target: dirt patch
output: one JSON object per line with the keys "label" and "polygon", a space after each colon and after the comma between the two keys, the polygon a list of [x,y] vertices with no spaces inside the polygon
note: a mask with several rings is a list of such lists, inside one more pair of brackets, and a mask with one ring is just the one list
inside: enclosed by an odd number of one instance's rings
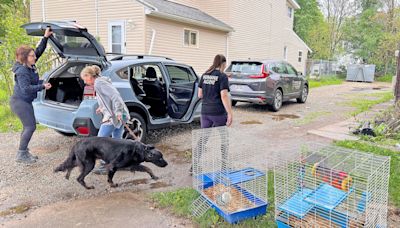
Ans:
{"label": "dirt patch", "polygon": [[273,115],[272,119],[276,121],[282,121],[288,119],[299,119],[300,117],[300,116],[292,114],[275,114],[277,115]]}
{"label": "dirt patch", "polygon": [[246,125],[261,124],[262,124],[262,122],[255,120],[251,120],[249,121],[245,121],[241,122],[241,124]]}
{"label": "dirt patch", "polygon": [[16,214],[21,214],[29,210],[32,206],[33,205],[27,204],[22,204],[20,205],[6,209],[6,210],[0,212],[0,217],[3,217]]}
{"label": "dirt patch", "polygon": [[125,185],[136,185],[147,184],[149,181],[149,179],[142,178],[144,179],[138,179],[130,181],[127,181],[120,184],[123,185],[121,184]]}
{"label": "dirt patch", "polygon": [[151,183],[150,186],[151,189],[165,188],[166,187],[172,186],[171,184],[159,181],[160,182]]}
{"label": "dirt patch", "polygon": [[38,146],[30,148],[31,152],[34,154],[48,154],[53,153],[59,150],[60,147],[57,145],[51,145],[47,146]]}
{"label": "dirt patch", "polygon": [[160,150],[163,154],[165,157],[165,155],[169,156],[172,161],[172,162],[181,164],[185,163],[189,163],[191,160],[191,149],[184,150],[180,150],[173,146],[162,143],[156,145],[156,148]]}
{"label": "dirt patch", "polygon": [[392,207],[394,206],[389,206],[388,211],[388,217],[389,227],[396,227],[395,225],[399,224],[400,222],[400,208]]}

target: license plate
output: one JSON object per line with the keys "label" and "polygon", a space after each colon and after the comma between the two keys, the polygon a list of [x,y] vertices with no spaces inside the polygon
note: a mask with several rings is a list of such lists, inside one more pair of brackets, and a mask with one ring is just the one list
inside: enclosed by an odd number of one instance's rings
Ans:
{"label": "license plate", "polygon": [[231,91],[245,91],[248,87],[244,85],[231,85],[230,88]]}

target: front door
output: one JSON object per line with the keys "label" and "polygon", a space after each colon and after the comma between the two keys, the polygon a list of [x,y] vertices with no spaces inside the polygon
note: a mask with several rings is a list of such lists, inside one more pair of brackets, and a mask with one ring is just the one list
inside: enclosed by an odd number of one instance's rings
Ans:
{"label": "front door", "polygon": [[292,96],[297,97],[298,97],[301,92],[302,79],[298,74],[298,73],[294,67],[292,65],[288,64],[287,65],[287,69],[288,73],[292,79]]}
{"label": "front door", "polygon": [[193,71],[189,68],[183,66],[173,65],[165,65],[170,79],[170,84],[168,90],[168,113],[171,118],[182,121],[188,121],[185,119],[183,119],[188,112],[189,108],[194,106],[191,105],[194,97],[196,88],[195,87],[197,78]]}
{"label": "front door", "polygon": [[108,48],[109,52],[114,53],[124,53],[126,52],[125,47],[126,47],[125,36],[125,22],[123,21],[112,21],[114,22],[109,22],[108,31]]}

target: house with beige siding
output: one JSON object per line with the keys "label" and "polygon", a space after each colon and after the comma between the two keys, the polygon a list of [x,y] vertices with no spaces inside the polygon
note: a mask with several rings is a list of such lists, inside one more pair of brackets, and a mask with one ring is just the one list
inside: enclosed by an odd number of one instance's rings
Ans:
{"label": "house with beige siding", "polygon": [[63,0],[31,0],[31,21],[72,20],[88,28],[89,32],[98,38],[108,52],[135,54],[146,54],[166,56],[193,66],[197,73],[203,73],[211,64],[215,54],[223,54],[227,56],[228,61],[254,59],[284,59],[291,63],[298,71],[304,72],[308,53],[312,51],[293,30],[294,11],[300,8],[295,0],[78,0],[67,1]]}

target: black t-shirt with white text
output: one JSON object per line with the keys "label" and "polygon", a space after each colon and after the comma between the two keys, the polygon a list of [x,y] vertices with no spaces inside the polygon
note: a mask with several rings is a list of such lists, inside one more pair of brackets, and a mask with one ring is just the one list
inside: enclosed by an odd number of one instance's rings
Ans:
{"label": "black t-shirt with white text", "polygon": [[227,75],[222,72],[218,70],[215,70],[208,74],[204,74],[200,79],[199,88],[202,88],[203,93],[202,104],[202,109],[200,113],[210,115],[222,115],[226,114],[226,112],[222,102],[221,95],[222,90],[229,90],[229,84]]}

